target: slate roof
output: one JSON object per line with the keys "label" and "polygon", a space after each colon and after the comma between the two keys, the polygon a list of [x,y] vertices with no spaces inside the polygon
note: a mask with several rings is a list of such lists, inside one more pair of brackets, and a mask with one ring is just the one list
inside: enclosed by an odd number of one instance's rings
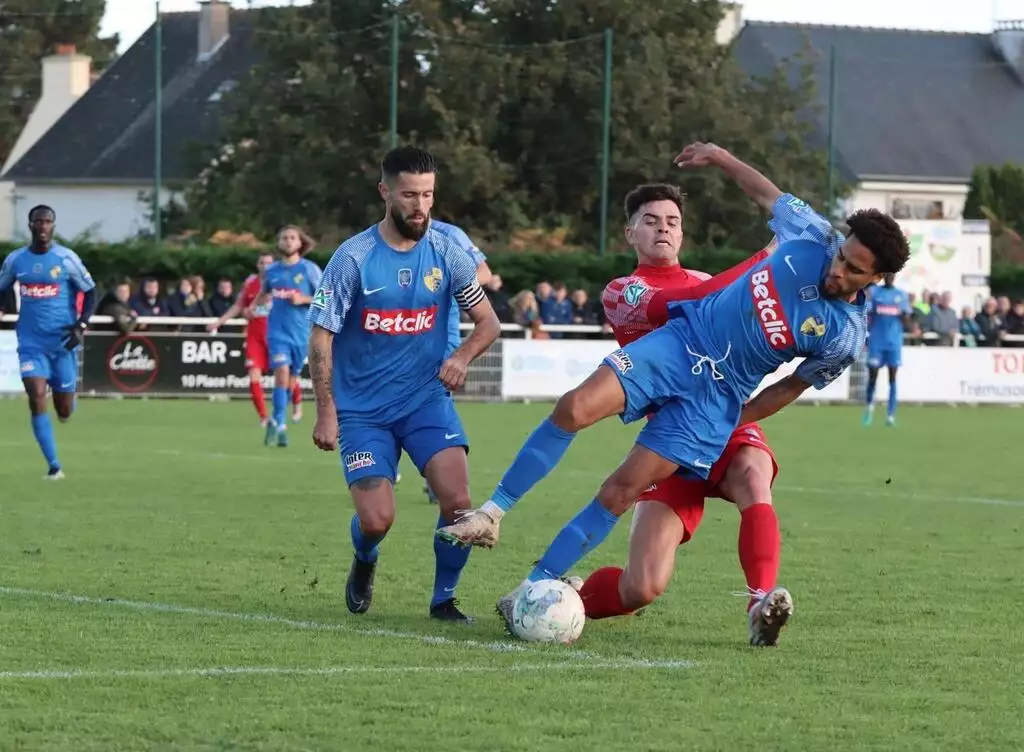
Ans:
{"label": "slate roof", "polygon": [[980,164],[1024,163],[1024,86],[1011,66],[1000,59],[990,35],[748,22],[733,42],[733,53],[748,74],[767,74],[778,63],[802,50],[807,42],[812,48],[821,109],[816,143],[824,143],[828,120],[830,49],[835,46],[837,65],[835,136],[837,166],[844,179],[967,183],[974,167]]}
{"label": "slate roof", "polygon": [[[149,28],[3,177],[25,183],[151,183],[155,161],[155,26]],[[225,81],[239,81],[258,60],[258,54],[251,44],[253,12],[232,11],[229,24],[230,36],[213,56],[201,63],[197,58],[199,13],[193,12],[164,14],[162,23],[163,73],[162,173],[166,181],[185,180],[195,177],[189,168],[185,146],[190,142],[210,143],[218,141],[220,105],[208,99]]]}

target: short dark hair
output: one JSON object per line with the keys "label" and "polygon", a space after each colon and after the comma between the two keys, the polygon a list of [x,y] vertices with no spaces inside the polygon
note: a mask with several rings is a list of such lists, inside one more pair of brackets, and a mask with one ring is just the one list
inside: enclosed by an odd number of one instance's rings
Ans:
{"label": "short dark hair", "polygon": [[432,155],[427,151],[418,147],[406,145],[394,148],[387,152],[381,161],[381,171],[384,180],[394,180],[400,173],[423,174],[436,173],[436,166]]}
{"label": "short dark hair", "polygon": [[52,214],[55,220],[56,218],[56,212],[52,208],[47,205],[36,205],[29,211],[28,216],[29,222],[33,221],[33,217],[37,212],[46,211]]}
{"label": "short dark hair", "polygon": [[875,256],[875,272],[882,274],[897,273],[902,270],[910,255],[909,243],[900,225],[890,216],[876,209],[868,209],[854,212],[846,221],[850,234],[870,250]]}
{"label": "short dark hair", "polygon": [[678,207],[681,214],[684,210],[685,194],[676,186],[669,184],[643,184],[635,188],[627,194],[624,204],[625,214],[628,223],[643,205],[656,201],[671,201]]}

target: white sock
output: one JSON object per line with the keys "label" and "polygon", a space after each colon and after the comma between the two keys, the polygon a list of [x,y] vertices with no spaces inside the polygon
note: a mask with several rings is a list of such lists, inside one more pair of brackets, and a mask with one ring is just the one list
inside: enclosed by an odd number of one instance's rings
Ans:
{"label": "white sock", "polygon": [[499,506],[489,499],[485,504],[483,504],[479,510],[496,522],[500,522],[506,512],[499,507]]}

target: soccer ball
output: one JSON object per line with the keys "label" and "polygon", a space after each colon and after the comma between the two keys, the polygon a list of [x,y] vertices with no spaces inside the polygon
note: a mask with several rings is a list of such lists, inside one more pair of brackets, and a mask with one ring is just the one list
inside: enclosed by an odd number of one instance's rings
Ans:
{"label": "soccer ball", "polygon": [[581,597],[571,586],[559,580],[548,579],[534,582],[522,589],[513,606],[512,632],[519,638],[529,642],[572,644],[581,634],[585,620],[585,609]]}

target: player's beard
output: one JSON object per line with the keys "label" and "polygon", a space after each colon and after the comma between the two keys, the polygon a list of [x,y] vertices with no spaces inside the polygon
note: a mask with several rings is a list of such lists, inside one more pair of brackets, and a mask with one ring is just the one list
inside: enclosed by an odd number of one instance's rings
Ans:
{"label": "player's beard", "polygon": [[425,219],[421,227],[417,227],[408,222],[398,211],[393,208],[390,215],[392,223],[397,232],[408,240],[419,241],[425,234],[429,225],[429,215],[424,215]]}

